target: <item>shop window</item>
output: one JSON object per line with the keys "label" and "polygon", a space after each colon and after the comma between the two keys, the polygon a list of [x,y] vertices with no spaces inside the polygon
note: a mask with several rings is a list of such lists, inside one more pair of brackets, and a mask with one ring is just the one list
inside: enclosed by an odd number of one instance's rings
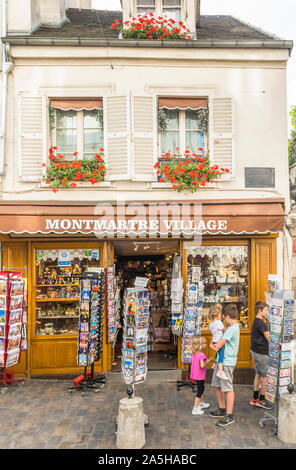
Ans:
{"label": "shop window", "polygon": [[204,293],[202,329],[208,329],[209,325],[209,316],[210,308],[219,302],[223,306],[228,303],[236,304],[239,314],[239,320],[241,328],[249,328],[248,311],[248,246],[201,246],[188,248],[188,255],[187,259],[188,267],[188,280],[191,281],[193,272],[196,280],[197,272],[200,281],[204,282]]}
{"label": "shop window", "polygon": [[60,154],[64,155],[65,159],[70,161],[77,159],[86,159],[90,158],[104,146],[103,112],[101,106],[101,101],[94,102],[74,100],[72,101],[53,100],[51,104],[51,122],[55,124],[52,127],[52,146],[56,146]]}
{"label": "shop window", "polygon": [[78,329],[80,302],[80,285],[83,271],[86,271],[91,268],[99,267],[99,250],[85,249],[66,249],[62,250],[36,250],[35,261],[35,307],[36,311],[35,330],[35,335],[61,335],[78,334]]}

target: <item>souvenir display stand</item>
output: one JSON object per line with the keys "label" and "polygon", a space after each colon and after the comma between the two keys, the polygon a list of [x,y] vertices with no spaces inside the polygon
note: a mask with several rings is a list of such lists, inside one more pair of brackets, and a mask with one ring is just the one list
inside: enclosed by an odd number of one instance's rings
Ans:
{"label": "souvenir display stand", "polygon": [[14,379],[14,371],[9,371],[5,368],[18,364],[20,360],[21,352],[23,325],[23,313],[24,291],[24,282],[19,272],[8,272],[0,272],[0,383],[6,388],[8,383],[23,383],[25,379]]}
{"label": "souvenir display stand", "polygon": [[[89,389],[96,392],[100,390],[96,383],[104,384],[106,379],[104,377],[95,378],[94,369],[94,362],[101,358],[103,345],[103,326],[105,302],[105,268],[94,268],[82,274],[79,325],[77,353],[77,364],[84,367],[84,374],[76,379],[73,386],[69,388],[69,391],[76,390],[81,390],[82,394]],[[87,366],[91,366],[91,371],[87,372]]]}
{"label": "souvenir display stand", "polygon": [[177,390],[185,386],[190,386],[194,392],[195,390],[195,384],[192,383],[190,379],[192,348],[192,340],[194,336],[201,336],[202,314],[202,310],[204,295],[204,285],[197,274],[196,270],[192,269],[189,273],[189,278],[192,282],[188,282],[186,287],[185,308],[183,324],[182,353],[182,360],[183,364],[188,364],[187,376],[185,381],[177,381]]}
{"label": "souvenir display stand", "polygon": [[149,308],[150,304],[149,295],[149,290],[143,287],[127,288],[124,294],[124,306],[123,313],[124,317],[123,332],[122,365],[122,375],[123,381],[134,389],[135,384],[146,381],[147,369],[147,361],[148,357],[147,352],[148,330],[149,320]]}
{"label": "souvenir display stand", "polygon": [[108,324],[107,334],[107,338],[108,343],[115,343],[118,331],[119,320],[120,314],[120,290],[115,273],[115,265],[112,266],[106,269],[106,304]]}
{"label": "souvenir display stand", "polygon": [[269,307],[269,332],[270,336],[268,364],[268,377],[266,389],[265,399],[274,404],[274,415],[265,412],[264,418],[259,419],[259,426],[263,429],[266,422],[274,422],[274,432],[277,436],[278,426],[279,400],[282,394],[289,393],[293,390],[292,377],[292,362],[294,331],[294,295],[293,291],[274,290],[273,297],[266,293],[266,301]]}

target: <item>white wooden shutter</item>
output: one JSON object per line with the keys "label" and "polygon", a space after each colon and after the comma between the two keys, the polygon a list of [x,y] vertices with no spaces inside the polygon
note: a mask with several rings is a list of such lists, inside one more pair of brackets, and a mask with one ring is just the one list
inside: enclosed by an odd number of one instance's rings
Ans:
{"label": "white wooden shutter", "polygon": [[156,98],[152,96],[133,96],[132,101],[132,168],[132,176],[133,180],[144,181],[149,181],[156,180],[156,174],[154,168],[157,158],[157,119]]}
{"label": "white wooden shutter", "polygon": [[19,178],[24,181],[37,182],[41,180],[42,174],[42,167],[44,151],[44,142],[46,142],[46,135],[44,135],[44,124],[46,120],[44,113],[44,101],[42,96],[36,96],[19,94],[18,99],[18,120],[19,125],[18,138]]}
{"label": "white wooden shutter", "polygon": [[234,145],[233,122],[233,100],[229,97],[213,97],[210,101],[210,142],[211,158],[212,162],[220,167],[229,169],[230,175],[234,175]]}
{"label": "white wooden shutter", "polygon": [[104,109],[105,137],[105,152],[108,171],[106,179],[111,180],[124,180],[131,178],[130,131],[130,99],[129,95],[125,95],[121,96],[109,96],[104,98]]}

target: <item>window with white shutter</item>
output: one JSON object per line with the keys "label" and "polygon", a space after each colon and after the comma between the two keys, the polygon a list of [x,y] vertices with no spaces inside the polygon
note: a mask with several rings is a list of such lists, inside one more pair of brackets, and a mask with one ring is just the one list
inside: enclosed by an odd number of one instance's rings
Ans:
{"label": "window with white shutter", "polygon": [[105,144],[104,146],[108,171],[106,179],[111,180],[124,180],[131,179],[130,136],[130,95],[124,95],[122,96],[107,96],[104,100],[104,122],[106,123],[105,130]]}
{"label": "window with white shutter", "polygon": [[149,181],[156,180],[154,166],[157,160],[157,117],[156,98],[152,96],[132,96],[132,167],[133,171],[132,176],[132,180]]}
{"label": "window with white shutter", "polygon": [[43,154],[45,150],[46,134],[46,128],[44,108],[44,98],[41,96],[36,96],[20,94],[18,97],[18,117],[19,121],[18,140],[18,148],[19,176],[21,180],[31,182],[37,182],[41,181],[42,173]]}
{"label": "window with white shutter", "polygon": [[211,159],[213,163],[218,165],[223,168],[227,168],[232,176],[234,175],[234,144],[233,121],[233,100],[229,97],[213,97],[210,101],[210,107],[209,111],[210,117],[210,141]]}

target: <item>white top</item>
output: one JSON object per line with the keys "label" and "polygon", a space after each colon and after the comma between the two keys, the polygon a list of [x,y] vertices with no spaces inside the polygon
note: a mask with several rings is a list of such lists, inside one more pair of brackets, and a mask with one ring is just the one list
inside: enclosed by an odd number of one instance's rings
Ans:
{"label": "white top", "polygon": [[212,322],[211,321],[209,328],[212,334],[212,341],[213,343],[217,343],[221,338],[223,334],[223,330],[224,326],[221,320],[216,320]]}

